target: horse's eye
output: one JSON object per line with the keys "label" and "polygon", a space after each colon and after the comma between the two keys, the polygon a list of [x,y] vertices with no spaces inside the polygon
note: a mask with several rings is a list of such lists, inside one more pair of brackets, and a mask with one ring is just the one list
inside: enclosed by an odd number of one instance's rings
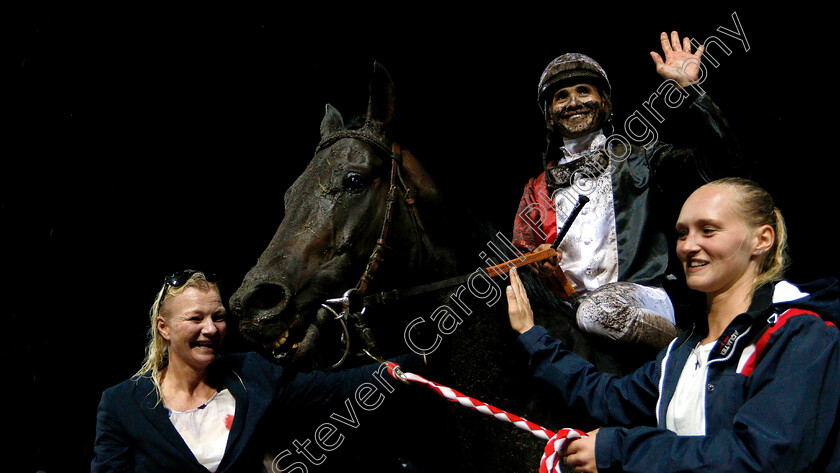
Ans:
{"label": "horse's eye", "polygon": [[354,172],[350,172],[344,177],[343,184],[343,189],[350,191],[358,191],[362,190],[365,186],[365,181],[362,175],[358,173]]}

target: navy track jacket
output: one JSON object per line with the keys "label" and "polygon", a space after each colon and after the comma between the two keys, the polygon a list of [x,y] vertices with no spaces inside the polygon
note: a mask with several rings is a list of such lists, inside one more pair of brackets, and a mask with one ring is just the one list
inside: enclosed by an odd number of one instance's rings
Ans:
{"label": "navy track jacket", "polygon": [[773,302],[774,285],[766,285],[757,290],[749,310],[735,318],[715,344],[709,358],[705,397],[706,436],[679,436],[665,428],[665,414],[692,348],[708,333],[706,327],[699,324],[675,340],[653,360],[626,377],[597,372],[591,364],[563,348],[563,343],[550,337],[544,328],[536,326],[518,338],[530,354],[530,365],[535,376],[553,386],[563,403],[586,412],[603,427],[597,432],[596,447],[597,468],[602,472],[761,472],[782,471],[789,472],[840,471],[840,445],[838,439],[840,400],[840,329],[826,321],[840,321],[840,289],[836,280],[823,280],[798,287],[808,295],[784,302]]}

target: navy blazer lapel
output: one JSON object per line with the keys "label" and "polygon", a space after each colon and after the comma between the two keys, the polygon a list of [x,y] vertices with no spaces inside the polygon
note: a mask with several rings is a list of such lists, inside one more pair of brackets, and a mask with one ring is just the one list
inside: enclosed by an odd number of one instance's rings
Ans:
{"label": "navy blazer lapel", "polygon": [[234,418],[229,433],[225,451],[223,458],[217,470],[221,472],[236,460],[236,459],[246,445],[237,441],[245,429],[249,404],[247,393],[242,380],[237,376],[227,375],[224,380],[224,387],[228,388],[235,400],[235,409]]}
{"label": "navy blazer lapel", "polygon": [[151,380],[145,377],[141,377],[137,382],[134,390],[135,398],[140,410],[153,426],[168,443],[191,464],[202,468],[189,448],[170,420],[167,412],[162,403],[158,403],[158,398]]}

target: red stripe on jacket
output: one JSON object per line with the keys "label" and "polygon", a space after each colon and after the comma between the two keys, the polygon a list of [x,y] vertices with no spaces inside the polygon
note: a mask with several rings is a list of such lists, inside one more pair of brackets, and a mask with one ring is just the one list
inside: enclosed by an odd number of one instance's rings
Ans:
{"label": "red stripe on jacket", "polygon": [[[814,312],[806,310],[793,308],[786,311],[779,316],[775,324],[768,327],[755,344],[755,350],[738,373],[746,376],[750,376],[754,370],[764,351],[771,336],[785,324],[789,320],[794,316],[803,315],[809,315],[821,318]],[[831,326],[835,326],[832,322],[825,321],[826,325]]]}

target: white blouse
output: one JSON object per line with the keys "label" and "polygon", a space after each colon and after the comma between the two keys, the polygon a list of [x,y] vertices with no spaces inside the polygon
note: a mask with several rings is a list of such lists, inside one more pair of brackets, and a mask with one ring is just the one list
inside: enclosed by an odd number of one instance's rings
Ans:
{"label": "white blouse", "polygon": [[223,457],[235,412],[235,399],[227,388],[216,393],[203,405],[187,411],[176,411],[167,409],[170,420],[198,461],[211,472],[217,469]]}

